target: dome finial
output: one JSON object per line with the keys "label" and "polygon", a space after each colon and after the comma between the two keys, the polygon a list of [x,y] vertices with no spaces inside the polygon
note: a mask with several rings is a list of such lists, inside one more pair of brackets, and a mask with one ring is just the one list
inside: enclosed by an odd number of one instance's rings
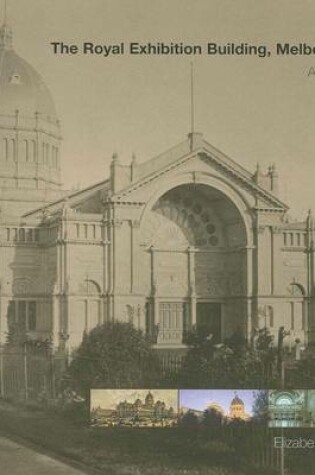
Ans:
{"label": "dome finial", "polygon": [[7,21],[7,0],[4,0],[4,5],[3,9],[4,7],[3,16],[3,24],[6,25]]}
{"label": "dome finial", "polygon": [[2,17],[2,25],[0,31],[0,49],[8,50],[12,49],[13,42],[13,38],[12,29],[7,24],[7,1],[3,0]]}

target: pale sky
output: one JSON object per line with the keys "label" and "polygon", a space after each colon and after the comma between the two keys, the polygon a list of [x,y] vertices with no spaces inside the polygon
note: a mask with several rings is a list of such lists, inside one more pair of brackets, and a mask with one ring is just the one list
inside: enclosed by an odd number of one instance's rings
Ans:
{"label": "pale sky", "polygon": [[212,404],[218,404],[225,410],[225,414],[229,414],[231,401],[232,401],[236,394],[243,401],[245,408],[245,412],[250,415],[252,415],[252,410],[255,399],[255,391],[251,390],[236,390],[238,391],[230,390],[180,390],[180,407],[183,407],[203,411],[208,408]]}
{"label": "pale sky", "polygon": [[[108,176],[108,168],[113,151],[117,151],[122,162],[129,163],[134,151],[141,162],[184,140],[190,129],[189,82],[191,56],[85,56],[81,54],[73,56],[54,56],[50,42],[55,41],[81,44],[85,41],[106,44],[135,41],[143,43],[160,41],[204,44],[208,42],[265,44],[273,50],[276,42],[309,43],[315,46],[315,2],[308,0],[289,2],[285,0],[267,0],[260,2],[247,0],[135,0],[8,0],[8,19],[14,30],[15,50],[38,70],[51,90],[62,125],[63,137],[62,165],[63,179],[66,189],[79,184],[83,186],[100,181]],[[195,57],[195,81],[196,127],[210,143],[253,172],[258,160],[264,168],[274,162],[278,169],[281,181],[282,198],[291,206],[293,215],[303,219],[308,208],[315,207],[315,75],[308,76],[307,72],[315,63],[315,56],[278,56],[274,53],[270,58],[221,56],[206,55]]]}

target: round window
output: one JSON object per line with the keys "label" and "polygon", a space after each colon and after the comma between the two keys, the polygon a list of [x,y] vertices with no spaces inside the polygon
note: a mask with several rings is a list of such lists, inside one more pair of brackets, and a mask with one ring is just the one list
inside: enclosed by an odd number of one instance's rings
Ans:
{"label": "round window", "polygon": [[212,234],[214,233],[216,229],[214,225],[210,223],[210,224],[207,225],[206,228],[208,234]]}

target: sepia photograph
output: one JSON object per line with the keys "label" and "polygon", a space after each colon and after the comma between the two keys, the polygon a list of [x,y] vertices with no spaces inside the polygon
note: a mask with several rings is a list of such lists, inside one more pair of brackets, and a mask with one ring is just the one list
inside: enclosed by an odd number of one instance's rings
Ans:
{"label": "sepia photograph", "polygon": [[[296,3],[216,0],[150,0],[27,0],[0,0],[0,462],[5,475],[46,474],[225,475],[287,475],[314,474],[315,368],[315,195],[314,186],[315,38],[313,24],[315,6],[306,0]],[[289,439],[305,441],[294,448]]]}
{"label": "sepia photograph", "polygon": [[146,390],[113,390],[91,389],[91,408],[90,412],[91,424],[98,427],[124,427],[135,428],[174,427],[177,422],[178,414],[178,390],[158,390],[154,391]]}

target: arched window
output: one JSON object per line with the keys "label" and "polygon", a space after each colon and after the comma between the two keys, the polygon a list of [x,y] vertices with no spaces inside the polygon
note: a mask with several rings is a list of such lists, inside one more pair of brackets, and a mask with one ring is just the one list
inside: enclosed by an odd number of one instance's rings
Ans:
{"label": "arched window", "polygon": [[29,160],[35,162],[36,162],[36,149],[35,142],[34,140],[30,140],[29,143]]}
{"label": "arched window", "polygon": [[8,144],[8,140],[9,139],[5,138],[3,140],[3,150],[4,158],[7,162],[9,159],[9,155]]}
{"label": "arched window", "polygon": [[10,160],[15,161],[16,155],[15,150],[16,144],[15,139],[10,139],[8,142],[8,160]]}
{"label": "arched window", "polygon": [[[78,289],[81,296],[76,302],[76,311],[75,315],[76,323],[81,328],[80,332],[83,331],[89,331],[96,326],[101,323],[101,289],[98,283],[88,278],[81,282]],[[79,337],[82,338],[82,335]]]}
{"label": "arched window", "polygon": [[277,406],[287,406],[295,404],[291,397],[287,394],[282,394],[284,395],[280,395],[276,402]]}
{"label": "arched window", "polygon": [[23,143],[23,148],[22,159],[26,162],[30,161],[29,160],[29,145],[28,140],[24,140]]}
{"label": "arched window", "polygon": [[304,311],[305,313],[305,307],[304,303],[305,299],[305,291],[303,286],[298,283],[294,282],[290,285],[289,289],[292,299],[289,303],[290,327],[291,330],[298,331],[304,330],[305,324],[304,319],[305,321]]}

